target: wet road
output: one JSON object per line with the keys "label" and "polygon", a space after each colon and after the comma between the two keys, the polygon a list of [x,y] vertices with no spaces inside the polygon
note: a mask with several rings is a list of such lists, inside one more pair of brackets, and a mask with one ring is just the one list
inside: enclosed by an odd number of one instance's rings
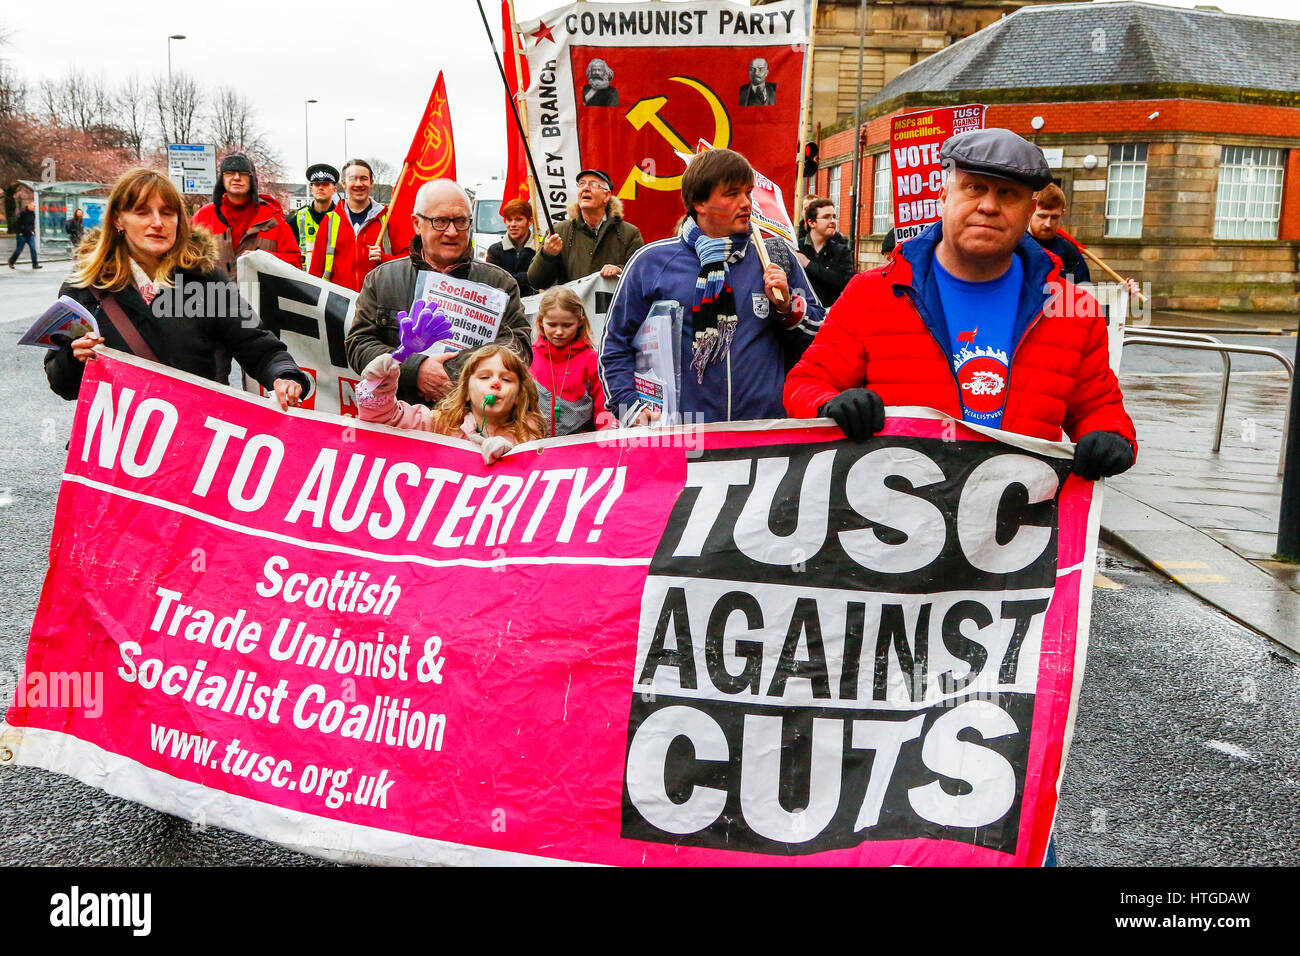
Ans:
{"label": "wet road", "polygon": [[[1116,586],[1096,589],[1087,670],[1056,830],[1061,865],[1297,864],[1300,860],[1300,815],[1291,810],[1300,793],[1300,759],[1294,750],[1300,716],[1300,667],[1293,655],[1218,614],[1163,579],[1107,552],[1100,571]],[[38,600],[72,408],[47,390],[37,350],[13,345],[32,318],[51,300],[58,283],[57,270],[0,280],[0,395],[0,530],[6,545],[0,552],[0,694],[11,694],[23,661],[28,633]],[[204,865],[321,863],[262,841],[170,817],[42,770],[5,768],[0,773],[0,864]],[[1125,358],[1130,368],[1138,361],[1136,353]]]}

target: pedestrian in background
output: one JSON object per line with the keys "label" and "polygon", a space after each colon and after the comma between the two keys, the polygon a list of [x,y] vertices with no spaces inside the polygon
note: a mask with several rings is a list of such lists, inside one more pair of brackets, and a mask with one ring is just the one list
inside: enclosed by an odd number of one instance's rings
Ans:
{"label": "pedestrian in background", "polygon": [[80,207],[74,211],[73,218],[65,223],[65,230],[69,238],[71,248],[73,252],[83,239],[85,230],[84,221],[84,212]]}
{"label": "pedestrian in background", "polygon": [[301,261],[297,242],[284,217],[282,208],[275,198],[259,194],[257,176],[251,161],[243,153],[232,153],[222,161],[212,199],[195,214],[192,224],[211,233],[217,239],[218,263],[233,280],[236,276],[237,257],[252,250],[266,250],[292,266],[300,267]]}
{"label": "pedestrian in background", "polygon": [[486,261],[503,269],[514,277],[519,286],[520,296],[532,295],[536,291],[529,282],[527,272],[536,252],[533,246],[533,210],[531,204],[524,200],[514,199],[504,203],[501,212],[507,229],[506,238],[490,246],[486,255]]}
{"label": "pedestrian in background", "polygon": [[15,219],[13,231],[16,235],[16,241],[15,248],[8,261],[9,268],[13,269],[25,245],[29,251],[33,270],[43,268],[38,261],[38,256],[35,240],[35,214],[36,206],[35,202],[29,200],[24,204],[24,208]]}
{"label": "pedestrian in background", "polygon": [[822,305],[828,308],[835,302],[855,272],[852,253],[847,241],[837,230],[837,214],[834,204],[828,199],[818,199],[805,205],[804,219],[807,230],[806,238],[800,243],[797,255]]}

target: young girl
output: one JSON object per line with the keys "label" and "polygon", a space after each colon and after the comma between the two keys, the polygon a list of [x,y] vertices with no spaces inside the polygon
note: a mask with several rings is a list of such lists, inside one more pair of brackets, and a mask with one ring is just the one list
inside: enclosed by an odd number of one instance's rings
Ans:
{"label": "young girl", "polygon": [[553,436],[617,426],[617,420],[606,411],[605,399],[598,372],[598,356],[592,344],[592,330],[581,299],[568,288],[555,287],[543,294],[536,317],[537,334],[530,371],[537,384],[541,412],[546,422],[546,435]]}
{"label": "young girl", "polygon": [[472,353],[463,367],[456,387],[433,409],[395,399],[400,366],[390,353],[381,354],[368,364],[356,392],[361,420],[410,429],[422,429],[468,440],[482,446],[484,462],[492,465],[516,444],[545,437],[545,424],[538,410],[537,388],[519,356],[508,348],[489,344]]}

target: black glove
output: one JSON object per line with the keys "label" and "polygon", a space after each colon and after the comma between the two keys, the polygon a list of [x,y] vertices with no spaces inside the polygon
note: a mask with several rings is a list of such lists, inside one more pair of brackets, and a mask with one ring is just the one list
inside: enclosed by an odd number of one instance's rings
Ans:
{"label": "black glove", "polygon": [[855,441],[864,441],[883,429],[885,417],[883,400],[874,392],[865,388],[856,388],[844,391],[818,409],[818,416],[832,418],[847,437]]}
{"label": "black glove", "polygon": [[1133,449],[1129,441],[1116,433],[1104,431],[1093,431],[1083,435],[1076,444],[1072,472],[1086,480],[1093,481],[1122,473],[1133,465],[1135,458]]}

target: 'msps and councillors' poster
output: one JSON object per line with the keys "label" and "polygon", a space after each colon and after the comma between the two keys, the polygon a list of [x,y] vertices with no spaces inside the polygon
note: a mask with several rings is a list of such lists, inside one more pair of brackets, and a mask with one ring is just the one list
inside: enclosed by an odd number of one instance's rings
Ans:
{"label": "'msps and councillors' poster", "polygon": [[[596,433],[521,445],[490,469],[469,443],[307,411],[281,412],[267,401],[110,351],[87,366],[54,523],[49,566],[17,698],[0,727],[0,762],[43,767],[190,820],[234,829],[336,858],[445,862],[564,861],[619,864],[1039,864],[1045,851],[1086,647],[1094,486],[1070,475],[1068,453],[1044,441],[1014,447],[916,409],[867,442],[846,441],[837,427],[789,421]],[[92,700],[50,700],[49,687],[73,674],[103,686]]]}
{"label": "'msps and councillors' poster", "polygon": [[720,2],[611,4],[579,3],[518,24],[533,83],[526,96],[530,143],[540,178],[538,189],[554,220],[565,218],[567,205],[576,198],[574,178],[584,167],[607,170],[630,220],[648,240],[669,234],[681,213],[680,189],[685,163],[677,153],[692,154],[699,139],[741,152],[790,196],[794,194],[805,34],[804,3],[791,0],[757,7]]}

